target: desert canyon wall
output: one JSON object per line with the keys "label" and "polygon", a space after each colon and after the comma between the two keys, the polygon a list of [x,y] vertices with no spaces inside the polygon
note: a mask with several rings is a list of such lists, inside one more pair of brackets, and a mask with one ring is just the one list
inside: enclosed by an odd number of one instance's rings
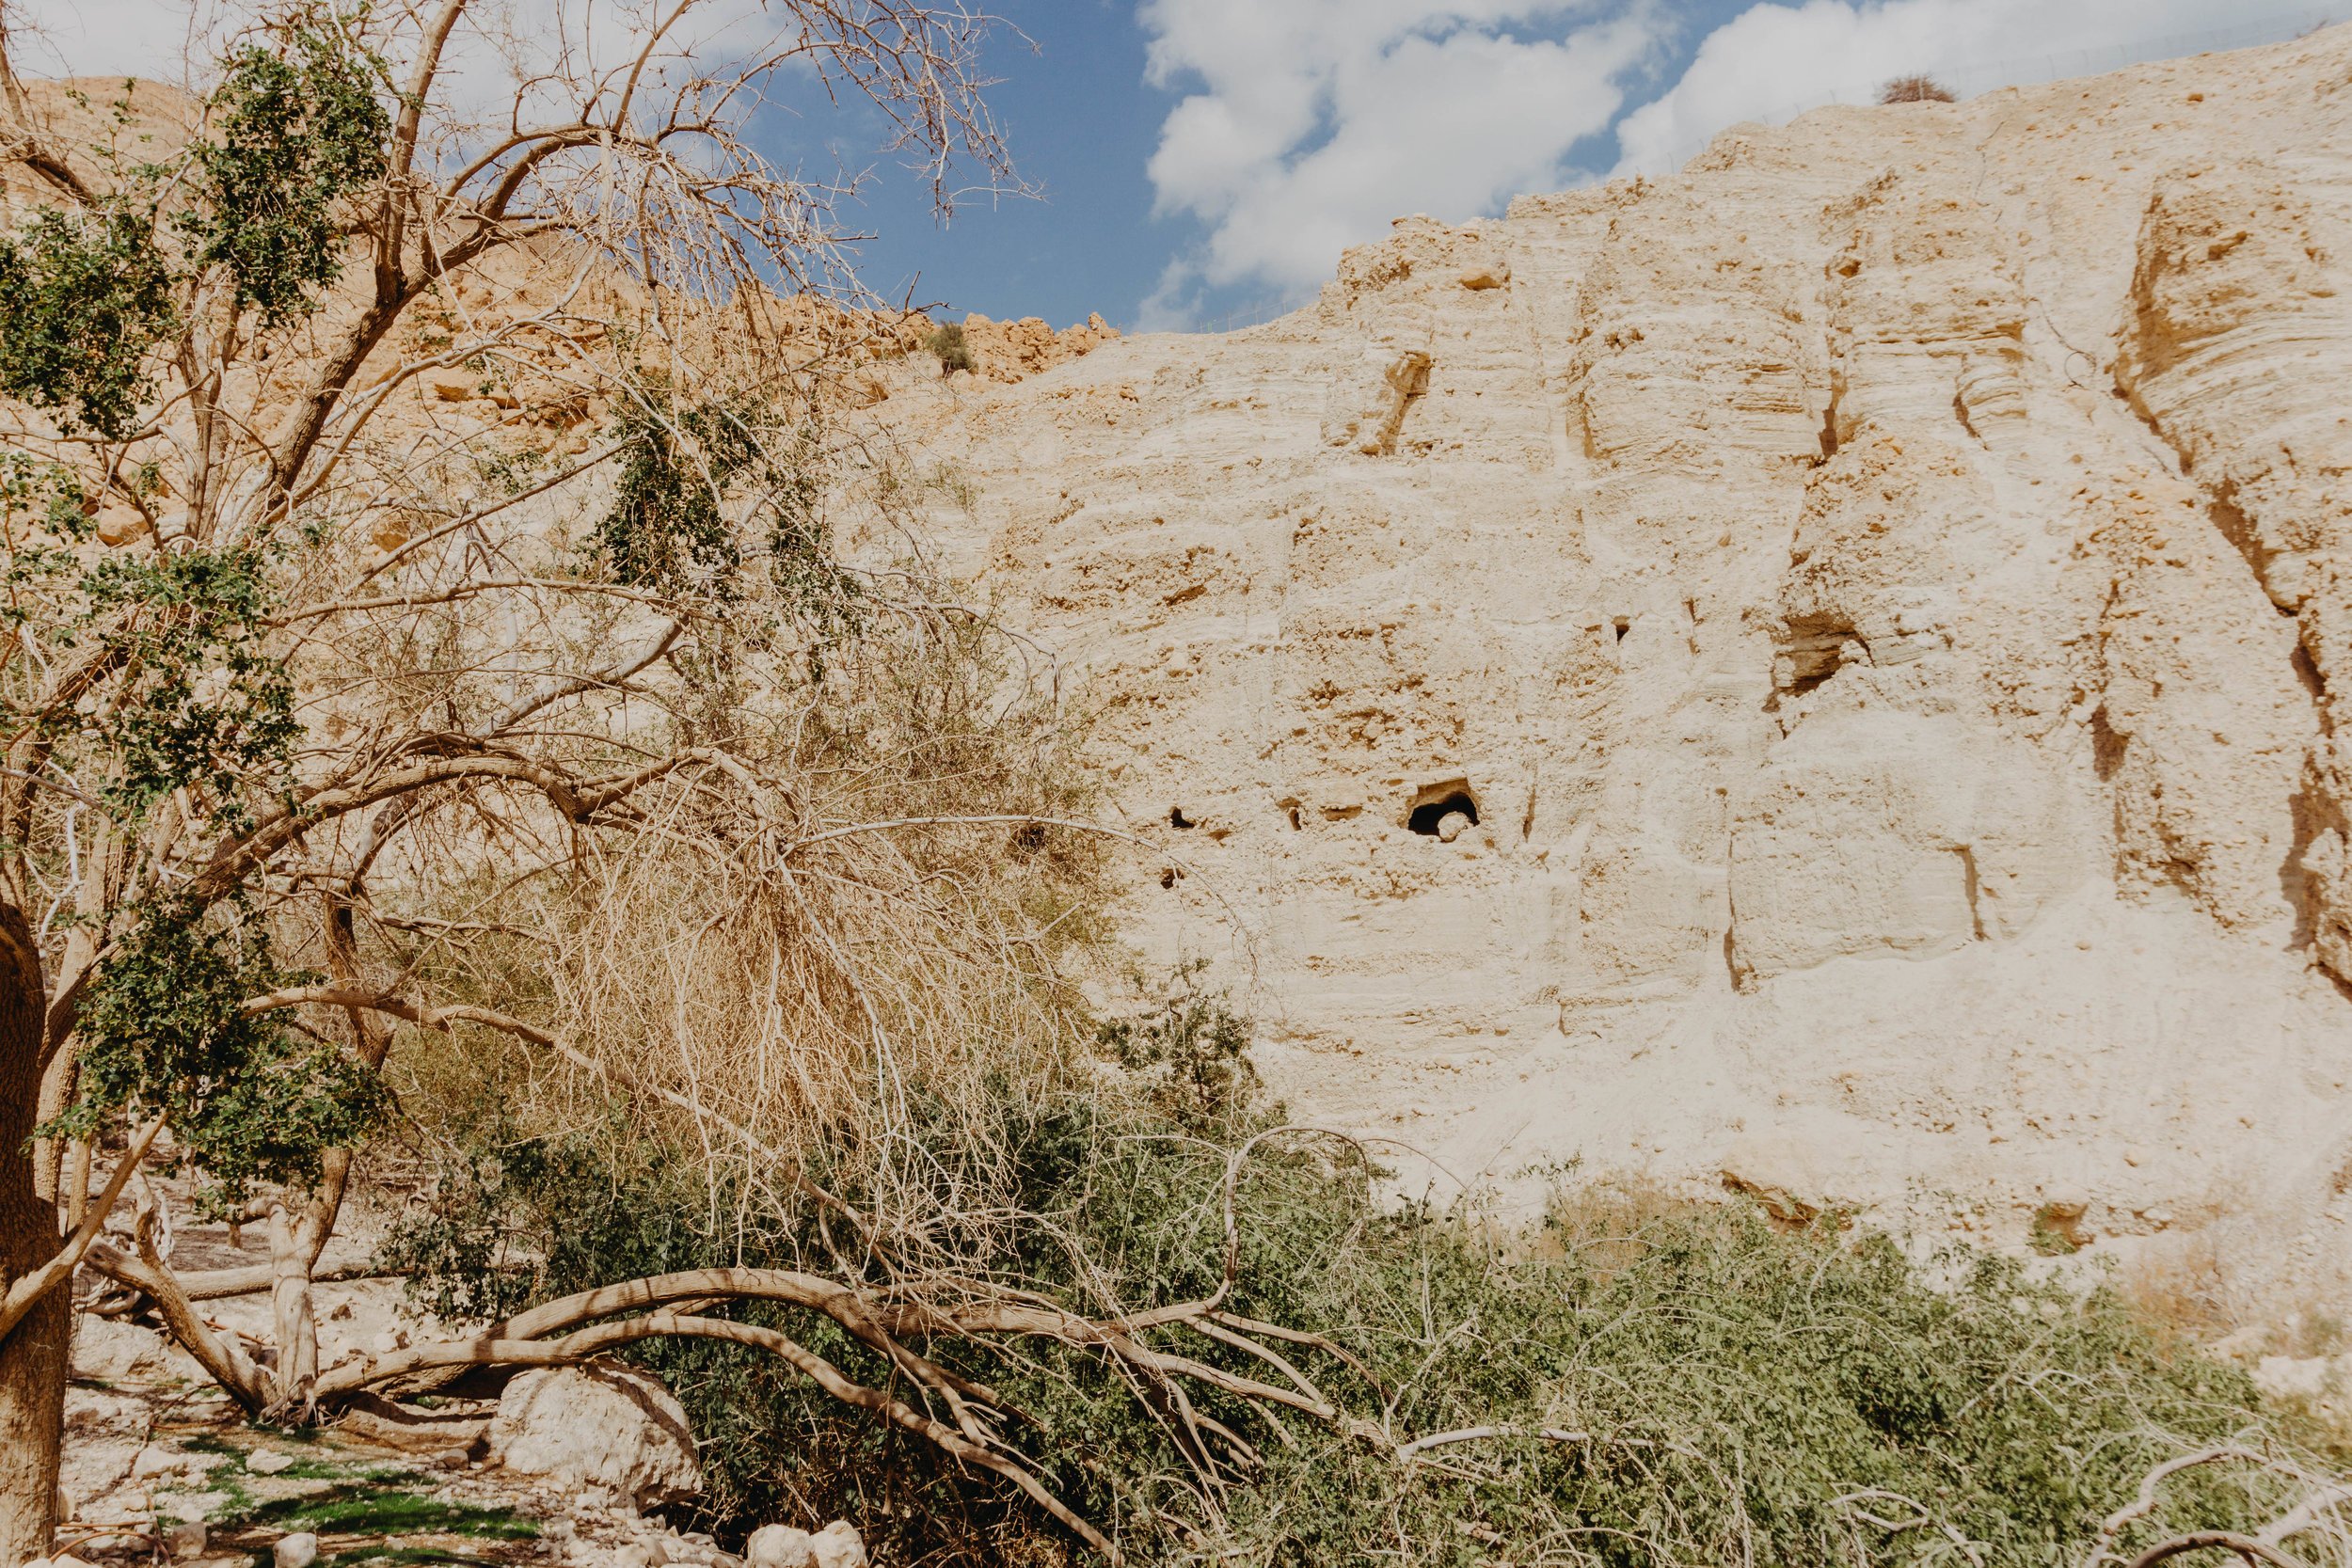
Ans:
{"label": "desert canyon wall", "polygon": [[1257,1006],[1269,1074],[1302,1116],[1398,1139],[1458,1180],[1503,1182],[1558,1162],[1947,1221],[2003,1245],[2054,1233],[2122,1248],[2251,1217],[2283,1268],[2337,1256],[2352,1162],[2352,26],[2286,44],[1946,103],[1817,110],[1784,129],[1735,128],[1677,176],[1521,198],[1497,222],[1398,221],[1392,238],[1351,252],[1312,308],[1230,336],[1133,336],[1013,386],[904,372],[868,414],[966,482],[935,498],[928,521],[1095,708],[1105,788],[1126,826],[1166,855],[1132,895],[1132,928],[1157,958],[1207,953]]}

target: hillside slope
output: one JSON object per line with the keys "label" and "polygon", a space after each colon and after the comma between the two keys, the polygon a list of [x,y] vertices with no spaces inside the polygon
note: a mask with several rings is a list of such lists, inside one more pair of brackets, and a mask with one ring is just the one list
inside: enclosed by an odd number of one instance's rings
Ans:
{"label": "hillside slope", "polygon": [[[2255,1226],[2265,1257],[2307,1279],[2352,1208],[2352,27],[2290,44],[1942,104],[1818,110],[1785,129],[1736,128],[1677,177],[1519,199],[1502,220],[1450,227],[1416,217],[1350,256],[1313,308],[1232,336],[1130,338],[1010,388],[903,376],[872,415],[966,480],[929,518],[1091,693],[1111,795],[1168,860],[1135,890],[1132,927],[1153,953],[1211,952],[1256,999],[1271,1074],[1304,1115],[1401,1139],[1466,1181],[1563,1161],[1939,1215],[1990,1242],[2179,1239],[2223,1216]],[[1468,801],[1477,825],[1454,838],[1422,832]]]}

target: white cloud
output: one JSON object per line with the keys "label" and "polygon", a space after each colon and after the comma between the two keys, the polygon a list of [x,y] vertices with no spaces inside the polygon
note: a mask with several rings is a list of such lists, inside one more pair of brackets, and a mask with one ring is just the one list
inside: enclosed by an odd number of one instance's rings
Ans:
{"label": "white cloud", "polygon": [[1455,220],[1489,211],[1515,193],[1559,183],[1564,157],[1578,139],[1605,129],[1624,101],[1618,79],[1654,39],[1647,5],[1599,20],[1590,0],[1146,0],[1138,14],[1152,40],[1149,71],[1153,85],[1195,87],[1168,115],[1149,168],[1160,212],[1192,214],[1209,229],[1203,246],[1173,262],[1146,310],[1147,324],[1182,319],[1198,287],[1253,286],[1294,296],[1327,276],[1342,248],[1382,232],[1394,214],[1420,210]]}
{"label": "white cloud", "polygon": [[170,0],[16,0],[11,6],[10,45],[20,70],[33,75],[130,76],[184,86],[191,62],[199,67],[214,52],[209,40],[220,19],[218,6],[174,3]]}
{"label": "white cloud", "polygon": [[1967,94],[2009,83],[2111,70],[2133,59],[2179,53],[2201,46],[2194,35],[2223,28],[2246,29],[2245,39],[2214,40],[2216,47],[2290,32],[2303,12],[2284,7],[2248,7],[2244,0],[1829,0],[1801,4],[1757,4],[1709,34],[1680,80],[1659,98],[1628,115],[1618,128],[1623,172],[1669,170],[1699,150],[1715,132],[1746,119],[1784,120],[1799,110],[1828,101],[1869,102],[1880,85],[1893,76],[1923,71]]}
{"label": "white cloud", "polygon": [[[768,55],[796,34],[795,12],[759,0],[698,0],[681,21],[672,17],[675,0],[476,0],[440,55],[425,155],[464,163],[478,147],[484,127],[494,135],[511,121],[564,123],[579,115],[578,96],[566,81],[602,80],[609,89],[622,78],[658,21],[671,22],[638,92],[640,112],[659,112],[666,89],[695,75],[687,61],[705,69]],[[1,0],[10,9],[11,42],[20,69],[32,75],[127,76],[201,87],[228,45],[266,13],[262,0]],[[419,29],[405,24],[391,32],[394,76],[405,75]],[[734,106],[743,113],[753,106],[745,98]],[[448,133],[436,142],[436,122]]]}

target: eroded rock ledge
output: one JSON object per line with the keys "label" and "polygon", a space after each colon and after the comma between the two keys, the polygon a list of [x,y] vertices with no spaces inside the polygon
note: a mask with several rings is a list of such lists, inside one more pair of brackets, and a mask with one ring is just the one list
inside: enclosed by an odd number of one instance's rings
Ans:
{"label": "eroded rock ledge", "polygon": [[[1138,877],[1134,927],[1157,950],[1234,953],[1211,888],[1242,912],[1276,1080],[1309,1114],[1400,1137],[1469,1180],[1572,1159],[1714,1186],[1740,1148],[1795,1149],[1820,1201],[1939,1215],[2008,1245],[2042,1234],[2157,1250],[2220,1215],[2257,1229],[2281,1275],[2336,1256],[2352,1204],[2352,758],[2340,736],[2352,685],[2352,28],[2291,44],[1941,104],[1818,111],[1784,130],[1735,129],[1680,176],[1518,200],[1503,219],[1453,227],[1417,218],[1348,258],[1312,309],[1227,337],[1137,337],[977,398],[913,389],[876,409],[916,451],[970,481],[929,520],[1091,685],[1115,798],[1185,875]],[[1419,821],[1432,790],[1461,796],[1468,832]]]}

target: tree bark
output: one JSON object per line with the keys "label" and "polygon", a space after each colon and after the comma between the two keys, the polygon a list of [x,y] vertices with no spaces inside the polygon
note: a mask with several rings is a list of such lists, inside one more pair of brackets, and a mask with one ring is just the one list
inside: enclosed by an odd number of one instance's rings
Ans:
{"label": "tree bark", "polygon": [[[64,1388],[69,1370],[71,1292],[61,1288],[51,1290],[0,1343],[0,1564],[47,1557],[56,1523]],[[45,1006],[38,945],[21,910],[0,899],[0,1281],[11,1282],[50,1261],[59,1246],[55,1205],[37,1192],[35,1164],[28,1145],[42,1079]]]}
{"label": "tree bark", "polygon": [[297,1413],[306,1422],[313,1413],[317,1360],[316,1326],[312,1305],[310,1269],[320,1243],[321,1221],[314,1210],[296,1214],[282,1201],[270,1205],[268,1223],[274,1276],[272,1301],[278,1359],[272,1380],[272,1412],[283,1417]]}

